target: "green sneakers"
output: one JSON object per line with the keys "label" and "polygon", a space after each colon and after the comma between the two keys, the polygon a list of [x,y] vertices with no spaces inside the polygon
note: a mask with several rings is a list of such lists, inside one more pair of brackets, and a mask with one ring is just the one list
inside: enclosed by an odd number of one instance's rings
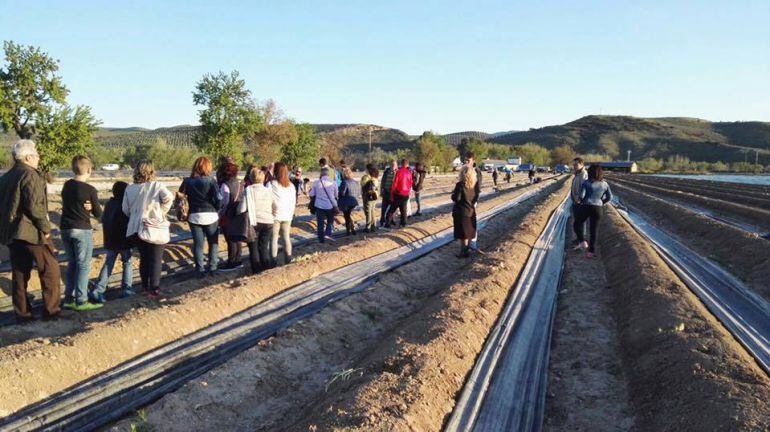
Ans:
{"label": "green sneakers", "polygon": [[70,303],[65,303],[61,306],[65,309],[71,310],[75,310],[76,304],[77,303],[72,302]]}
{"label": "green sneakers", "polygon": [[76,305],[71,309],[79,312],[88,311],[99,309],[103,307],[103,304],[87,302],[77,305]]}

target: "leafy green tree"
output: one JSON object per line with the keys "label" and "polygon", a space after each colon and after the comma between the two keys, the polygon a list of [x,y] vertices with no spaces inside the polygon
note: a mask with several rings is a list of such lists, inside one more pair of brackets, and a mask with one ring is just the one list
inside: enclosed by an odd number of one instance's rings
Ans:
{"label": "leafy green tree", "polygon": [[281,150],[282,160],[290,167],[300,166],[301,167],[309,167],[313,165],[317,162],[320,149],[320,143],[314,128],[309,124],[302,124],[294,125],[295,134],[295,138],[283,146]]}
{"label": "leafy green tree", "polygon": [[492,159],[505,160],[515,155],[514,149],[511,146],[502,144],[487,143],[487,149],[488,157]]}
{"label": "leafy green tree", "polygon": [[435,161],[440,155],[442,141],[445,145],[446,143],[443,137],[437,135],[431,131],[425,131],[416,142],[414,153],[418,162],[429,168],[433,166]]}
{"label": "leafy green tree", "polygon": [[660,171],[663,167],[663,162],[659,159],[654,158],[650,157],[647,157],[638,162],[639,169],[646,172],[655,172]]}
{"label": "leafy green tree", "polygon": [[282,156],[283,148],[291,143],[296,142],[298,138],[294,122],[287,118],[273,100],[269,99],[257,107],[262,122],[262,126],[259,130],[249,137],[249,151],[253,154],[255,162],[262,165],[266,165],[278,161]]}
{"label": "leafy green tree", "polygon": [[395,150],[394,154],[394,158],[400,166],[400,164],[401,160],[406,159],[411,162],[414,158],[414,156],[413,152],[409,149],[401,148],[399,148]]}
{"label": "leafy green tree", "polygon": [[251,93],[246,87],[245,80],[241,79],[237,70],[227,74],[221,71],[217,74],[206,74],[201,81],[197,83],[193,96],[193,104],[205,107],[199,111],[199,119],[201,126],[195,140],[200,149],[211,156],[216,160],[224,156],[231,157],[238,163],[242,162],[246,138],[262,129],[263,123],[258,111],[251,97]]}
{"label": "leafy green tree", "polygon": [[468,138],[463,138],[458,149],[461,155],[465,155],[469,152],[473,153],[477,162],[487,158],[489,154],[488,150],[489,148],[487,143],[479,139],[474,137]]}
{"label": "leafy green tree", "polygon": [[68,106],[52,111],[47,111],[41,115],[35,138],[40,157],[40,166],[43,171],[49,171],[56,168],[66,167],[75,155],[84,155],[90,152],[93,147],[93,134],[99,124],[90,113],[90,108],[78,106],[74,109]]}
{"label": "leafy green tree", "polygon": [[451,170],[453,161],[459,156],[458,150],[456,148],[442,140],[439,144],[439,151],[438,156],[435,163],[439,168],[442,172],[447,172]]}
{"label": "leafy green tree", "polygon": [[717,162],[710,164],[709,169],[710,171],[719,172],[724,172],[729,171],[729,166],[725,163],[721,161],[717,161]]}
{"label": "leafy green tree", "polygon": [[550,156],[551,162],[554,166],[557,165],[562,164],[569,165],[572,159],[576,156],[571,146],[567,145],[562,145],[551,150]]}
{"label": "leafy green tree", "polygon": [[57,74],[59,67],[58,61],[36,47],[19,45],[7,40],[4,44],[5,67],[0,69],[0,124],[5,132],[13,131],[21,138],[36,140],[41,158],[41,168],[45,171],[66,165],[73,156],[86,153],[93,145],[92,135],[99,123],[92,115],[89,107],[83,106],[71,107],[65,102],[69,92]]}
{"label": "leafy green tree", "polygon": [[550,158],[550,152],[545,148],[534,143],[528,143],[516,147],[516,152],[522,159],[522,164],[534,164],[540,166],[548,165]]}

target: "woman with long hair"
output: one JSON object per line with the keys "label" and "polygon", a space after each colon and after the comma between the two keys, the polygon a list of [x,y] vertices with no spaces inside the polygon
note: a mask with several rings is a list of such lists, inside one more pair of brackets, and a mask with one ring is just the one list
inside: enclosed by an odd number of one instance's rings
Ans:
{"label": "woman with long hair", "polygon": [[159,294],[163,252],[169,237],[169,226],[166,216],[173,203],[173,195],[166,187],[156,180],[156,173],[151,161],[143,160],[136,165],[133,176],[134,184],[129,185],[125,190],[122,206],[123,213],[129,217],[126,233],[126,237],[138,248],[140,255],[140,273],[142,289],[149,298],[156,298]]}
{"label": "woman with long hair", "polygon": [[[222,204],[222,200],[219,189],[214,178],[210,177],[212,170],[212,161],[203,156],[196,159],[192,168],[190,177],[184,179],[179,189],[179,193],[186,196],[189,206],[188,224],[193,238],[193,247],[195,267],[199,278],[207,274],[212,274],[217,271],[218,260],[219,212]],[[204,243],[208,243],[208,265],[204,261]]]}
{"label": "woman with long hair", "polygon": [[342,181],[339,190],[339,206],[344,216],[347,235],[356,235],[355,225],[352,219],[352,213],[358,206],[358,201],[361,197],[361,187],[358,181],[354,179],[351,169],[345,166],[342,170]]}
{"label": "woman with long hair", "polygon": [[270,184],[272,190],[273,200],[272,209],[274,220],[272,231],[271,253],[273,264],[277,264],[279,235],[282,240],[285,257],[285,263],[291,262],[292,256],[292,245],[290,235],[292,222],[296,205],[297,193],[296,188],[289,178],[289,170],[286,164],[279,162],[274,164],[274,170],[275,178]]}
{"label": "woman with long hair", "polygon": [[377,230],[375,210],[377,202],[379,198],[378,194],[380,189],[379,180],[379,170],[371,163],[366,166],[367,173],[361,179],[362,198],[365,217],[365,227],[364,232],[374,232]]}
{"label": "woman with long hair", "polygon": [[[580,248],[586,250],[586,258],[595,258],[595,247],[598,236],[598,225],[603,212],[603,206],[612,200],[612,193],[609,184],[603,180],[603,170],[597,163],[588,167],[588,179],[582,183],[579,195],[580,200],[580,204],[576,213],[573,227],[577,235]],[[585,220],[589,220],[590,242],[586,242],[584,236]]]}
{"label": "woman with long hair", "polygon": [[454,203],[452,212],[454,229],[454,238],[460,241],[460,252],[458,257],[470,257],[470,242],[476,235],[476,230],[477,226],[475,204],[478,198],[478,192],[476,185],[478,180],[475,169],[465,164],[461,169],[458,181],[452,193],[451,198]]}
{"label": "woman with long hair", "polygon": [[219,171],[220,180],[220,194],[222,198],[222,205],[219,211],[219,226],[225,233],[225,237],[227,244],[227,262],[219,270],[229,271],[238,269],[242,267],[242,259],[241,254],[242,242],[227,233],[230,222],[236,215],[236,210],[243,194],[244,187],[242,182],[237,179],[239,168],[234,162],[224,162]]}

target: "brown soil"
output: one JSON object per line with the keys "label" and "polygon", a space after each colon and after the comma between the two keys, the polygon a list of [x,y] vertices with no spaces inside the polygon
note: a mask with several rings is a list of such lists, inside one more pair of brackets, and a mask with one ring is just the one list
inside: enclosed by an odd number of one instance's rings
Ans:
{"label": "brown soil", "polygon": [[742,230],[722,224],[711,219],[688,212],[668,203],[664,200],[653,200],[629,188],[616,186],[616,191],[626,204],[639,211],[650,220],[654,220],[659,228],[666,230],[696,252],[718,263],[745,283],[757,293],[770,302],[770,241],[749,234]]}
{"label": "brown soil", "polygon": [[613,209],[608,209],[600,240],[603,260],[612,298],[612,308],[617,324],[624,369],[629,383],[629,391],[638,429],[647,431],[702,431],[706,430],[757,431],[770,429],[770,379],[766,374],[632,228],[625,223]]}
{"label": "brown soil", "polygon": [[[474,256],[471,260],[456,259],[457,245],[451,244],[383,276],[364,293],[353,295],[333,304],[307,319],[293,325],[258,346],[246,351],[230,361],[189,383],[179,390],[144,408],[147,418],[147,426],[160,430],[199,430],[210,428],[221,430],[276,430],[286,426],[299,407],[326,396],[327,392],[347,383],[344,379],[332,381],[341,371],[350,371],[353,379],[360,378],[358,361],[377,347],[383,337],[393,333],[412,315],[421,311],[440,293],[464,275],[474,262],[485,258]],[[539,201],[546,200],[543,194],[492,219],[482,232],[479,245],[486,250],[501,246],[503,236],[512,237],[511,224],[524,218]],[[114,430],[126,430],[136,420],[128,419],[110,428]]]}
{"label": "brown soil", "polygon": [[[451,216],[443,215],[413,225],[405,229],[336,245],[315,245],[318,252],[306,255],[289,265],[270,270],[255,276],[228,281],[228,275],[221,276],[215,281],[189,281],[164,288],[164,300],[153,302],[133,298],[111,302],[111,310],[100,310],[84,315],[72,315],[57,322],[44,322],[26,326],[12,326],[0,329],[0,344],[8,345],[8,340],[23,341],[0,349],[0,381],[10,384],[0,387],[0,415],[6,415],[88,378],[94,376],[127,360],[246,309],[287,288],[321,274],[367,258],[413,241],[451,226]],[[496,196],[479,204],[480,212],[510,199],[516,192]],[[19,379],[20,371],[24,371],[24,380]],[[123,311],[115,318],[115,309]]]}
{"label": "brown soil", "polygon": [[332,387],[294,417],[297,421],[284,427],[288,430],[363,430],[372,431],[415,430],[419,431],[440,430],[446,418],[452,411],[456,398],[477,356],[537,238],[547,222],[551,213],[567,192],[569,184],[563,183],[558,190],[537,206],[521,221],[512,223],[512,228],[501,235],[497,246],[479,258],[454,282],[428,301],[418,310],[383,337],[375,349],[348,367],[358,371],[359,375]]}
{"label": "brown soil", "polygon": [[673,191],[675,190],[689,194],[693,194],[716,199],[743,204],[748,206],[761,208],[765,210],[770,210],[770,196],[758,190],[748,190],[741,188],[737,188],[734,184],[722,183],[719,185],[711,185],[707,182],[681,181],[677,179],[669,178],[641,176],[619,176],[619,180],[628,180],[633,182],[662,188]]}
{"label": "brown soil", "polygon": [[760,208],[742,204],[735,202],[712,198],[705,196],[671,190],[664,187],[655,186],[644,184],[634,181],[629,181],[627,177],[615,177],[610,180],[615,184],[624,185],[626,187],[660,196],[668,197],[685,203],[689,203],[716,211],[768,231],[770,231],[770,210],[765,210]]}
{"label": "brown soil", "polygon": [[[568,245],[565,257],[564,269],[560,286],[550,352],[547,396],[544,431],[627,431],[633,429],[634,419],[630,408],[627,384],[621,363],[616,323],[612,313],[611,297],[601,259],[585,259],[582,253],[574,251]],[[567,239],[573,236],[571,228]],[[601,255],[600,246],[596,252]]]}

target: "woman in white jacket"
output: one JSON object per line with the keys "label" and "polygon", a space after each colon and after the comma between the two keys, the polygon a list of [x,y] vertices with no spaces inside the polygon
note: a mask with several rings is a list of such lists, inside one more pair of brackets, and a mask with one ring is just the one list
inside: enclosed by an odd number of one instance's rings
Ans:
{"label": "woman in white jacket", "polygon": [[250,259],[253,271],[262,271],[271,268],[273,265],[270,252],[270,246],[274,220],[273,211],[273,194],[270,187],[264,185],[265,177],[265,173],[257,168],[253,168],[249,174],[251,183],[244,191],[249,220],[250,223],[254,228],[256,235],[256,241],[248,243],[249,249]]}
{"label": "woman in white jacket", "polygon": [[288,167],[283,162],[277,162],[274,167],[275,179],[271,182],[271,186],[273,195],[273,202],[272,206],[274,219],[272,234],[272,238],[271,251],[273,263],[277,263],[279,234],[282,240],[285,257],[285,263],[291,262],[292,256],[292,245],[290,235],[291,225],[295,210],[297,193],[295,187],[290,180]]}
{"label": "woman in white jacket", "polygon": [[166,216],[173,203],[173,194],[159,182],[155,181],[155,171],[151,161],[144,160],[137,164],[134,171],[134,184],[129,185],[126,189],[122,204],[123,213],[129,217],[126,235],[138,249],[140,254],[140,272],[142,289],[151,298],[156,298],[159,294],[163,254],[166,244],[169,240],[169,225]]}

